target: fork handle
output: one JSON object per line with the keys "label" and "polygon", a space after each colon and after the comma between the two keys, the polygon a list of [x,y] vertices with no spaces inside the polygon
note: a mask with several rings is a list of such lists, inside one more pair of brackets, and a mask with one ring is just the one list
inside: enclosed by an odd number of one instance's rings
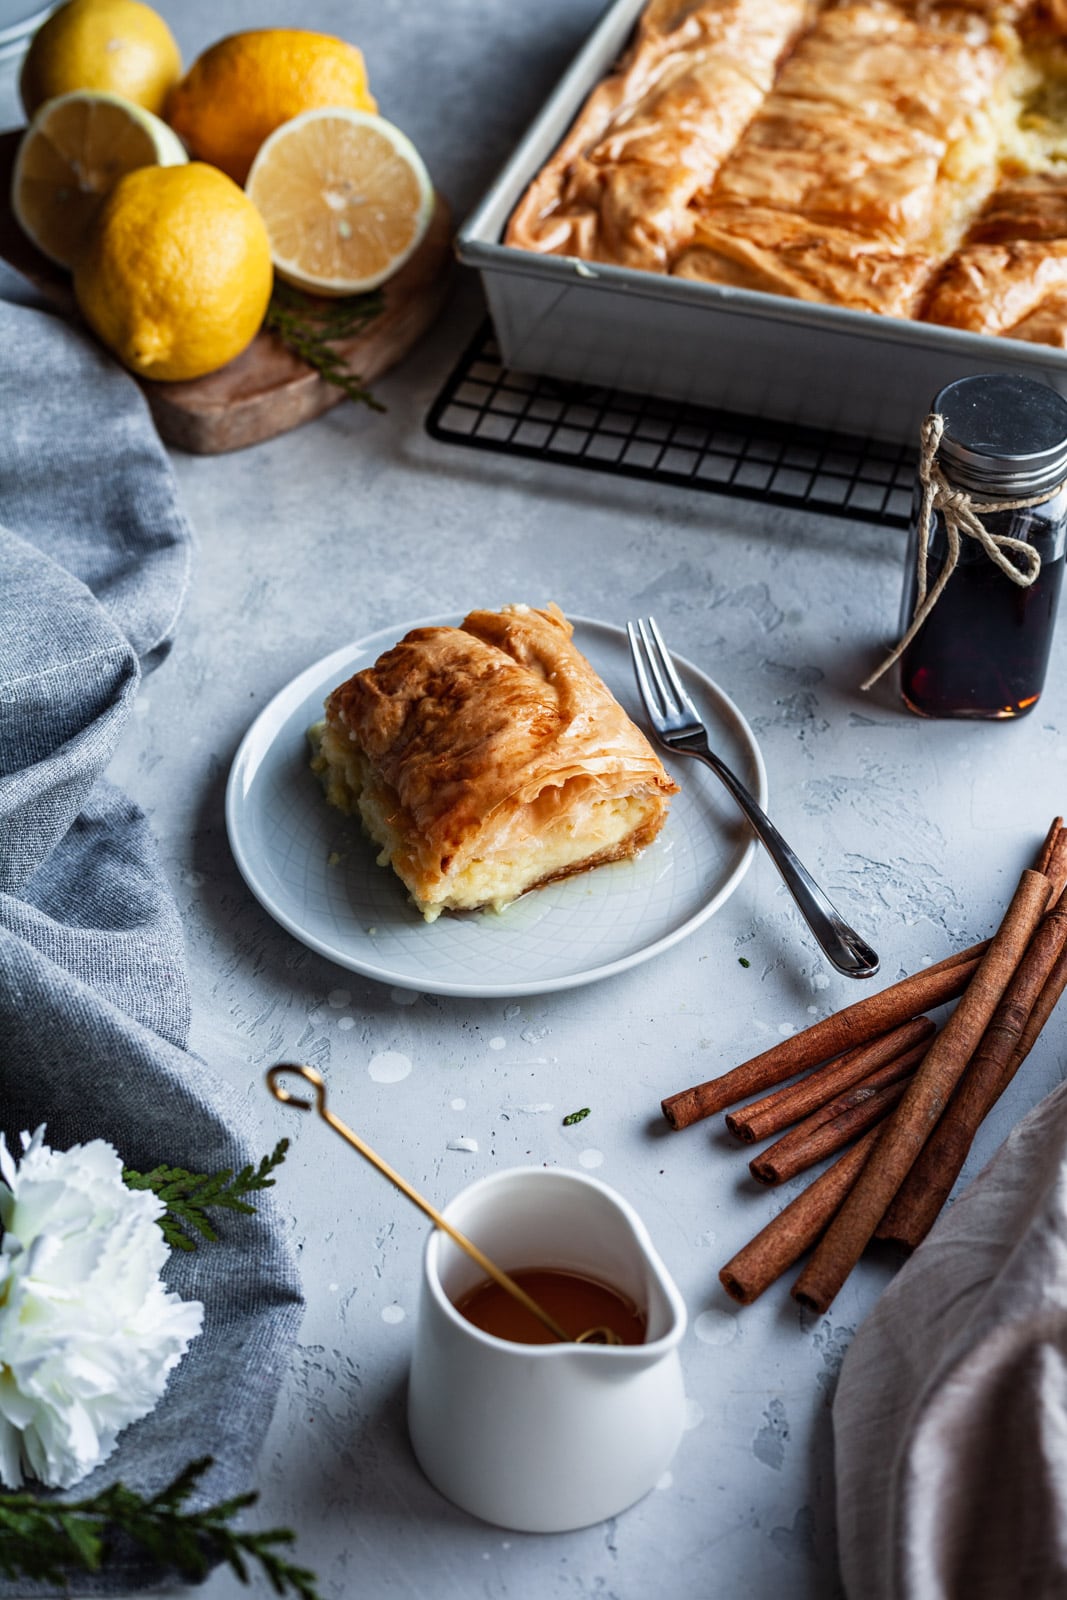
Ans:
{"label": "fork handle", "polygon": [[744,784],[710,749],[704,739],[672,741],[671,749],[684,751],[699,758],[719,777],[740,807],[770,855],[808,925],[827,958],[838,971],[853,978],[866,978],[874,975],[879,969],[879,956],[844,920]]}

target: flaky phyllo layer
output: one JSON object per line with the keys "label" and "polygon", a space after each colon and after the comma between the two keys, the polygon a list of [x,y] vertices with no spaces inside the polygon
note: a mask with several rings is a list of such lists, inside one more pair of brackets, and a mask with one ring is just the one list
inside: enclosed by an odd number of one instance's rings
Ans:
{"label": "flaky phyllo layer", "polygon": [[597,86],[562,144],[520,201],[509,223],[505,242],[524,248],[1067,346],[1067,4],[1062,0],[976,0],[958,4],[820,3],[808,0],[650,0],[618,71]]}
{"label": "flaky phyllo layer", "polygon": [[374,664],[335,689],[326,702],[326,721],[317,731],[314,763],[331,803],[358,816],[381,850],[379,861],[394,868],[428,921],[444,910],[501,909],[527,890],[607,862],[632,856],[654,839],[666,818],[668,798],[676,789],[653,750],[573,643],[571,626],[556,606],[541,610],[515,605],[471,613],[459,628],[416,628]]}

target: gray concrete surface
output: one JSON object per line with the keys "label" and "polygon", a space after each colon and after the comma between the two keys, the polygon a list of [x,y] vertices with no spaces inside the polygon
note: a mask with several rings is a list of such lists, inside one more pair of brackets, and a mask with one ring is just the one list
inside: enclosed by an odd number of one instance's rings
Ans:
{"label": "gray concrete surface", "polygon": [[[433,443],[422,430],[426,411],[482,314],[478,285],[463,279],[434,332],[378,389],[386,415],[345,407],[285,437],[228,458],[173,458],[199,547],[195,584],[172,657],[146,685],[113,774],[151,814],[186,922],[198,1052],[246,1095],[267,1150],[285,1132],[295,1140],[276,1193],[302,1264],[308,1311],[259,1470],[258,1524],[290,1524],[325,1596],[435,1600],[634,1600],[657,1593],[675,1600],[828,1600],[837,1593],[830,1401],[842,1352],[892,1270],[886,1260],[864,1262],[826,1318],[801,1314],[782,1285],[742,1312],[718,1288],[716,1270],[780,1205],[748,1180],[744,1154],[717,1125],[670,1136],[657,1113],[661,1096],[716,1073],[857,996],[857,988],[829,971],[763,856],[724,909],[672,951],[600,985],[508,1003],[443,999],[379,986],[315,956],[273,922],[245,889],[226,844],[222,795],[231,759],[251,719],[293,675],[335,647],[396,620],[522,598],[617,623],[654,608],[675,646],[714,675],[753,722],[770,771],[771,811],[845,912],[881,949],[887,980],[988,933],[1067,787],[1063,633],[1042,705],[1017,725],[926,724],[904,713],[888,687],[862,697],[856,685],[897,620],[904,538],[895,531],[467,452]],[[328,1074],[334,1107],[438,1200],[496,1167],[532,1161],[594,1169],[640,1210],[685,1295],[693,1322],[683,1350],[692,1421],[669,1477],[643,1502],[607,1525],[555,1538],[504,1533],[457,1513],[423,1481],[405,1439],[403,1397],[424,1223],[320,1126],[297,1123],[265,1094],[262,1073],[277,1059],[308,1059]],[[389,0],[258,0],[162,0],[188,60],[223,31],[285,23],[337,32],[363,45],[382,111],[409,132],[460,218],[480,194],[598,12],[598,0],[445,0],[422,8]],[[1060,1079],[1065,1023],[1057,1019],[979,1138],[967,1170],[975,1173],[1017,1118]],[[388,1050],[412,1063],[401,1081],[377,1082],[373,1058]],[[18,121],[12,66],[0,66],[2,125]],[[214,1600],[247,1592],[220,1572],[200,1592]],[[561,1116],[585,1104],[591,1117],[566,1129]]]}

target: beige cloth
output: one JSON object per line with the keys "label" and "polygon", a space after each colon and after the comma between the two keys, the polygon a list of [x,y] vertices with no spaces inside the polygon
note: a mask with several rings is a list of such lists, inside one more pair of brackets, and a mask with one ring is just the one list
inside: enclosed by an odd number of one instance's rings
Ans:
{"label": "beige cloth", "polygon": [[849,1600],[1061,1600],[1067,1595],[1067,1083],[1052,1093],[1020,1123],[982,1174],[947,1211],[865,1321],[845,1358],[834,1404],[840,1561]]}

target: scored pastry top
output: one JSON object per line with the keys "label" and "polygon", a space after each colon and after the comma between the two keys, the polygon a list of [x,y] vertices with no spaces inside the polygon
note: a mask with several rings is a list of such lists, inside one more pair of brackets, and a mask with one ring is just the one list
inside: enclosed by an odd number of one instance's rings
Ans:
{"label": "scored pastry top", "polygon": [[542,611],[523,605],[471,612],[459,627],[418,628],[331,694],[326,705],[328,724],[345,729],[395,795],[413,830],[424,840],[427,856],[456,849],[502,807],[516,809],[533,804],[545,792],[582,777],[600,793],[643,785],[666,796],[677,791],[652,748],[574,644],[571,625],[554,603]]}
{"label": "scored pastry top", "polygon": [[[710,283],[1067,346],[1062,260],[1067,248],[1067,0],[826,0],[651,0],[620,63],[591,93],[560,145],[520,198],[504,233],[507,245]],[[1000,250],[985,250],[994,217]]]}

